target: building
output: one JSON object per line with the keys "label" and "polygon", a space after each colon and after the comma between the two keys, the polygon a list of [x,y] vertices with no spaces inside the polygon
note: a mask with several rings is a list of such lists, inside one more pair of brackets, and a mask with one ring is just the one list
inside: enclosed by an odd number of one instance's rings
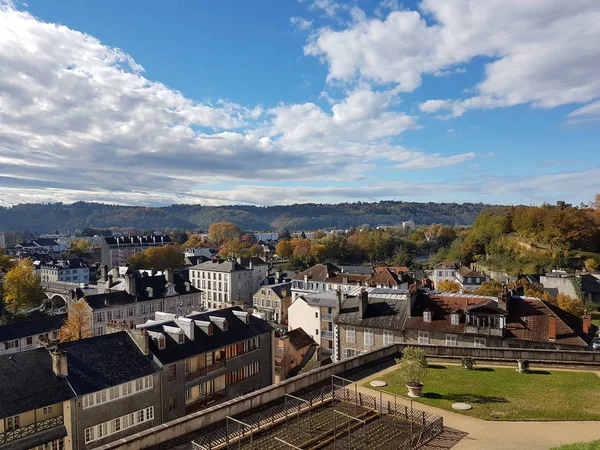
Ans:
{"label": "building", "polygon": [[255,292],[268,277],[269,264],[262,259],[258,257],[251,257],[247,258],[236,258],[237,263],[246,268],[253,271],[252,278],[252,292]]}
{"label": "building", "polygon": [[489,277],[478,273],[462,265],[456,273],[456,281],[460,284],[462,292],[472,292],[480,288],[483,282],[489,281]]}
{"label": "building", "polygon": [[297,328],[275,338],[275,384],[290,377],[297,375],[302,368],[310,361],[314,354],[317,346],[313,339],[301,328]]}
{"label": "building", "polygon": [[74,258],[72,259],[68,259],[50,260],[46,262],[40,262],[36,270],[40,276],[42,283],[47,282],[61,282],[84,283],[89,283],[90,279],[90,273],[89,266],[86,260],[82,258]]}
{"label": "building", "polygon": [[15,353],[36,348],[45,345],[56,338],[58,331],[62,326],[67,316],[66,312],[61,314],[53,315],[25,321],[14,322],[0,326],[0,355]]}
{"label": "building", "polygon": [[202,256],[207,258],[210,259],[214,256],[214,250],[204,247],[197,247],[195,248],[185,248],[184,251],[184,257],[195,257]]}
{"label": "building", "polygon": [[127,267],[109,270],[102,269],[102,288],[103,292],[84,297],[89,306],[91,324],[94,335],[101,335],[107,332],[107,325],[110,321],[123,320],[133,324],[139,324],[153,318],[157,311],[184,315],[200,309],[202,301],[200,291],[171,270],[156,273],[150,270],[133,270]]}
{"label": "building", "polygon": [[26,241],[21,242],[16,245],[15,248],[18,252],[25,255],[28,254],[44,254],[59,253],[67,250],[67,246],[58,242],[54,239],[50,238],[37,238],[37,239]]}
{"label": "building", "polygon": [[202,305],[206,308],[222,308],[237,305],[245,306],[251,304],[252,295],[256,290],[254,288],[255,272],[241,265],[237,261],[229,260],[218,260],[214,261],[209,261],[190,267],[189,272],[190,281],[195,288],[202,290]]}
{"label": "building", "polygon": [[4,233],[0,233],[0,248],[5,248],[6,246],[6,242],[5,235]]}
{"label": "building", "polygon": [[255,237],[258,242],[277,242],[279,239],[279,233],[277,232],[255,232],[257,233],[253,233]]}
{"label": "building", "polygon": [[273,381],[273,329],[268,323],[243,311],[237,307],[179,316],[162,313],[156,315],[155,319],[137,326],[138,330],[145,330],[149,338],[150,350],[163,371],[161,390],[163,397],[163,420],[169,421],[222,401],[271,385]]}
{"label": "building", "polygon": [[253,302],[254,314],[268,321],[283,324],[287,324],[288,318],[288,309],[291,304],[291,282],[285,282],[269,285],[261,286],[255,293],[253,297]]}
{"label": "building", "polygon": [[444,260],[434,266],[432,275],[432,279],[436,288],[440,282],[445,281],[456,281],[456,274],[458,270],[458,266],[452,261],[448,260]]}
{"label": "building", "polygon": [[401,225],[404,230],[414,230],[416,227],[415,222],[411,220],[407,221],[403,221]]}
{"label": "building", "polygon": [[132,255],[138,252],[142,252],[151,247],[162,246],[173,243],[168,235],[149,235],[147,236],[108,236],[102,238],[101,243],[102,264],[112,268],[116,266],[124,266]]}
{"label": "building", "polygon": [[539,282],[543,285],[544,290],[555,296],[560,293],[568,295],[574,298],[578,298],[579,296],[575,289],[576,284],[580,284],[583,300],[587,302],[600,302],[600,273],[590,273],[578,274],[562,272],[554,272],[540,275]]}

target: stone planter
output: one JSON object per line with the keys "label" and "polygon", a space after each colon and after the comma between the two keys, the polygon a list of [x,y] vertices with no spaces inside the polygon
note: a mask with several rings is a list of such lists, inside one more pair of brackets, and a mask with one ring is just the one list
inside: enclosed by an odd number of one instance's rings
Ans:
{"label": "stone planter", "polygon": [[469,357],[466,357],[462,359],[462,366],[464,370],[473,370],[475,363],[474,359],[473,359]]}
{"label": "stone planter", "polygon": [[408,389],[408,396],[411,397],[420,397],[422,396],[422,392],[423,384],[416,385],[412,385],[406,384],[406,386]]}
{"label": "stone planter", "polygon": [[529,366],[530,364],[529,360],[525,359],[518,359],[517,362],[518,363],[517,372],[522,373],[529,373]]}

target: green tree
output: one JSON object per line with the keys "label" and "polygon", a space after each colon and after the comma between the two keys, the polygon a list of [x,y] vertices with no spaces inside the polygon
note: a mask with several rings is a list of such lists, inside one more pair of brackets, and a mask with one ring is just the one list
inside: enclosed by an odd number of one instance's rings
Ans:
{"label": "green tree", "polygon": [[14,263],[12,259],[9,255],[6,255],[0,251],[0,271],[3,271],[8,270],[13,267]]}
{"label": "green tree", "polygon": [[185,231],[181,230],[176,230],[171,233],[170,237],[172,241],[180,245],[182,245],[189,240],[189,236]]}
{"label": "green tree", "polygon": [[40,277],[34,273],[34,269],[32,261],[27,258],[21,261],[12,268],[5,276],[3,292],[5,305],[16,313],[19,309],[29,307],[38,307],[46,297],[44,289],[41,284]]}

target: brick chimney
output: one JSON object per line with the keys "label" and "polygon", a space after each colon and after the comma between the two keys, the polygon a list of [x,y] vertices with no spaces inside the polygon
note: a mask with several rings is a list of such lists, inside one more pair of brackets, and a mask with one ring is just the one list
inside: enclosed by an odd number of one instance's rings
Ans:
{"label": "brick chimney", "polygon": [[592,326],[591,319],[591,315],[590,315],[586,313],[582,318],[583,333],[587,335],[591,334],[591,324]]}
{"label": "brick chimney", "polygon": [[556,339],[556,317],[553,315],[549,315],[548,318],[548,337],[550,341],[555,341]]}
{"label": "brick chimney", "polygon": [[337,312],[338,314],[341,313],[342,307],[342,293],[340,289],[338,288],[336,292],[337,298]]}
{"label": "brick chimney", "polygon": [[54,374],[58,377],[68,377],[67,351],[55,350],[51,352],[52,362],[52,366]]}
{"label": "brick chimney", "polygon": [[366,311],[368,304],[368,292],[363,288],[360,293],[359,296],[359,313],[361,318],[365,318]]}
{"label": "brick chimney", "polygon": [[165,269],[164,274],[166,282],[173,282],[174,278],[173,270],[171,269]]}

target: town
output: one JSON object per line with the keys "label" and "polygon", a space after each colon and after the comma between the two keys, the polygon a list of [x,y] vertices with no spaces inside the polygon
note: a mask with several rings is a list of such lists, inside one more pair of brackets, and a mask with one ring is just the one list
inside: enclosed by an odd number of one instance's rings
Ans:
{"label": "town", "polygon": [[[184,421],[198,424],[193,415],[284,384],[290,380],[306,389],[305,380],[323,380],[382,363],[409,348],[420,348],[429,359],[457,361],[471,368],[473,364],[512,364],[520,371],[529,371],[529,364],[591,367],[600,364],[600,340],[597,336],[600,316],[600,277],[598,252],[600,215],[594,203],[583,209],[560,203],[555,206],[510,208],[481,211],[472,226],[420,225],[411,220],[392,226],[313,230],[245,232],[232,222],[213,223],[206,232],[183,230],[131,235],[117,228],[78,230],[71,234],[45,235],[18,241],[16,232],[0,233],[3,305],[0,332],[0,368],[3,397],[0,447],[58,449],[121,448],[122,442],[136,442],[143,431]],[[557,220],[548,220],[533,236],[528,219],[536,208],[548,216],[559,214],[587,215],[590,224],[571,226],[569,241],[550,232]],[[200,438],[204,424],[193,429],[171,430],[159,439],[173,441],[190,434],[195,449],[212,448],[220,437]],[[422,431],[420,445],[443,433],[434,419]],[[501,256],[511,251],[511,261],[502,267]],[[245,436],[232,433],[231,440],[242,444]],[[327,393],[335,403],[337,391]]]}

